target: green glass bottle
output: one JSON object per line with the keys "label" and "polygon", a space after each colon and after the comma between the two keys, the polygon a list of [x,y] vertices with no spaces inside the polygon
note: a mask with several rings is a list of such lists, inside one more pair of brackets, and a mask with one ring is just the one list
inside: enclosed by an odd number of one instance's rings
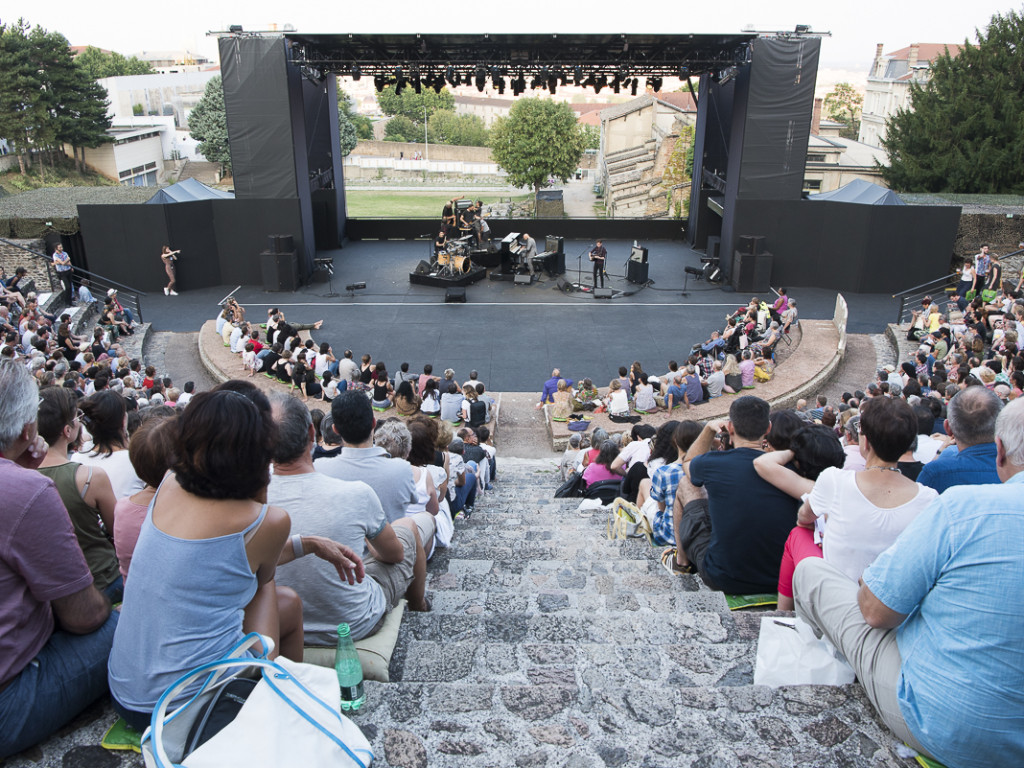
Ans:
{"label": "green glass bottle", "polygon": [[358,654],[351,637],[348,623],[338,624],[337,632],[338,636],[335,658],[335,668],[340,688],[341,698],[341,710],[347,712],[354,712],[359,710],[365,701],[362,667]]}

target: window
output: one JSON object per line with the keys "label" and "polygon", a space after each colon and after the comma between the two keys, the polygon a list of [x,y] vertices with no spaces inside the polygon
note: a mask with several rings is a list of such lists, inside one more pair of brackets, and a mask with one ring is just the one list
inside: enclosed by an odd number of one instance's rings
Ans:
{"label": "window", "polygon": [[821,153],[809,153],[807,156],[807,162],[824,162],[826,159],[826,155]]}
{"label": "window", "polygon": [[822,181],[820,180],[809,180],[805,179],[804,184],[804,189],[808,191],[818,191],[821,189]]}

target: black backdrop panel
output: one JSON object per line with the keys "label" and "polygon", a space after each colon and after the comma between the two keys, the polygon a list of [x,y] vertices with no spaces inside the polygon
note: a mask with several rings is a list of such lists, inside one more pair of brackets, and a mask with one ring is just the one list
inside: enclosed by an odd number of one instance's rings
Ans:
{"label": "black backdrop panel", "polygon": [[901,206],[876,206],[820,201],[740,200],[735,207],[737,233],[765,236],[765,248],[774,254],[772,281],[773,286],[808,286],[862,293],[894,293],[941,276],[946,273],[959,219],[959,209],[955,207]]}
{"label": "black backdrop panel", "polygon": [[268,236],[274,234],[285,234],[294,236],[295,250],[301,254],[304,248],[299,201],[295,200],[220,200],[212,201],[214,226],[219,260],[220,272],[223,284],[243,284],[252,285],[261,283],[259,254],[267,248]]}
{"label": "black backdrop panel", "polygon": [[237,198],[295,198],[297,194],[288,83],[286,72],[286,50],[284,37],[222,37],[219,42],[222,77],[235,191]]}
{"label": "black backdrop panel", "polygon": [[176,274],[180,291],[222,284],[213,219],[212,200],[206,200],[153,206],[163,208],[166,215],[170,244],[173,250],[180,250]]}
{"label": "black backdrop panel", "polygon": [[759,199],[799,199],[801,195],[807,146],[812,117],[816,76],[821,39],[797,37],[786,39],[758,38],[752,42],[752,59],[749,79],[740,78],[737,85],[744,90],[745,116],[737,197]]}
{"label": "black backdrop panel", "polygon": [[[163,205],[78,205],[80,226],[89,270],[143,291],[159,291],[168,281],[159,255],[162,245],[170,243]],[[191,257],[182,253],[182,264],[187,264]]]}
{"label": "black backdrop panel", "polygon": [[[594,240],[600,238],[611,240],[640,240],[642,245],[645,241],[660,240],[682,240],[687,220],[597,219],[515,219],[508,220],[488,218],[493,240],[498,241],[510,232],[529,233],[536,239],[550,235],[574,239]],[[373,239],[435,239],[438,229],[438,219],[347,219],[346,234],[352,240]]]}

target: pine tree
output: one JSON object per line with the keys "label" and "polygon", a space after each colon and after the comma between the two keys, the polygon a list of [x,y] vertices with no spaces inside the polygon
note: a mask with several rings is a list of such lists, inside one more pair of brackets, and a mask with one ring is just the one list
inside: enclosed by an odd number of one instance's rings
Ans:
{"label": "pine tree", "polygon": [[33,140],[38,126],[45,121],[46,111],[41,90],[41,82],[31,49],[29,24],[21,18],[14,25],[0,25],[0,71],[3,75],[0,79],[0,135],[7,139],[18,155],[21,173],[26,174],[28,154],[33,147]]}
{"label": "pine tree", "polygon": [[217,76],[208,80],[203,96],[192,110],[188,119],[188,126],[192,137],[200,142],[198,150],[209,162],[220,162],[225,173],[230,172],[231,160],[226,120],[226,112],[221,77]]}
{"label": "pine tree", "polygon": [[922,85],[911,84],[911,109],[900,110],[889,123],[882,143],[889,155],[889,166],[882,168],[883,177],[892,189],[909,191],[976,193],[1024,193],[1024,45],[1024,15],[1011,11],[1005,15],[995,14],[984,32],[978,31],[976,45],[966,44],[955,57],[946,52],[932,61],[930,81]]}

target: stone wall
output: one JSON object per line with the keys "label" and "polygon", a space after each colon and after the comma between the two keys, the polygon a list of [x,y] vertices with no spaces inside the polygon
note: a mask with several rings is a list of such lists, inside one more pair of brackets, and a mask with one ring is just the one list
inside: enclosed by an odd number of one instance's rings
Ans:
{"label": "stone wall", "polygon": [[[18,248],[0,241],[0,264],[3,268],[7,278],[13,277],[16,267],[23,266],[28,270],[28,277],[35,281],[38,292],[50,292],[50,285],[47,270],[47,264],[43,260],[35,258],[30,254]],[[11,239],[10,242],[40,253],[45,253],[45,245],[43,239]]]}
{"label": "stone wall", "polygon": [[399,158],[400,154],[404,154],[404,159],[411,159],[413,155],[417,151],[424,155],[428,152],[430,161],[455,161],[489,163],[494,163],[489,147],[475,147],[434,144],[430,144],[428,148],[424,143],[412,143],[360,140],[351,154],[358,155]]}
{"label": "stone wall", "polygon": [[[1016,215],[962,213],[960,220],[954,247],[951,269],[957,269],[962,265],[962,258],[976,254],[982,244],[988,244],[992,253],[1000,255],[1010,253],[1019,249],[1018,244],[1024,241],[1024,216]],[[1015,277],[1024,271],[1024,256],[1017,256],[1003,262],[1004,277]]]}

